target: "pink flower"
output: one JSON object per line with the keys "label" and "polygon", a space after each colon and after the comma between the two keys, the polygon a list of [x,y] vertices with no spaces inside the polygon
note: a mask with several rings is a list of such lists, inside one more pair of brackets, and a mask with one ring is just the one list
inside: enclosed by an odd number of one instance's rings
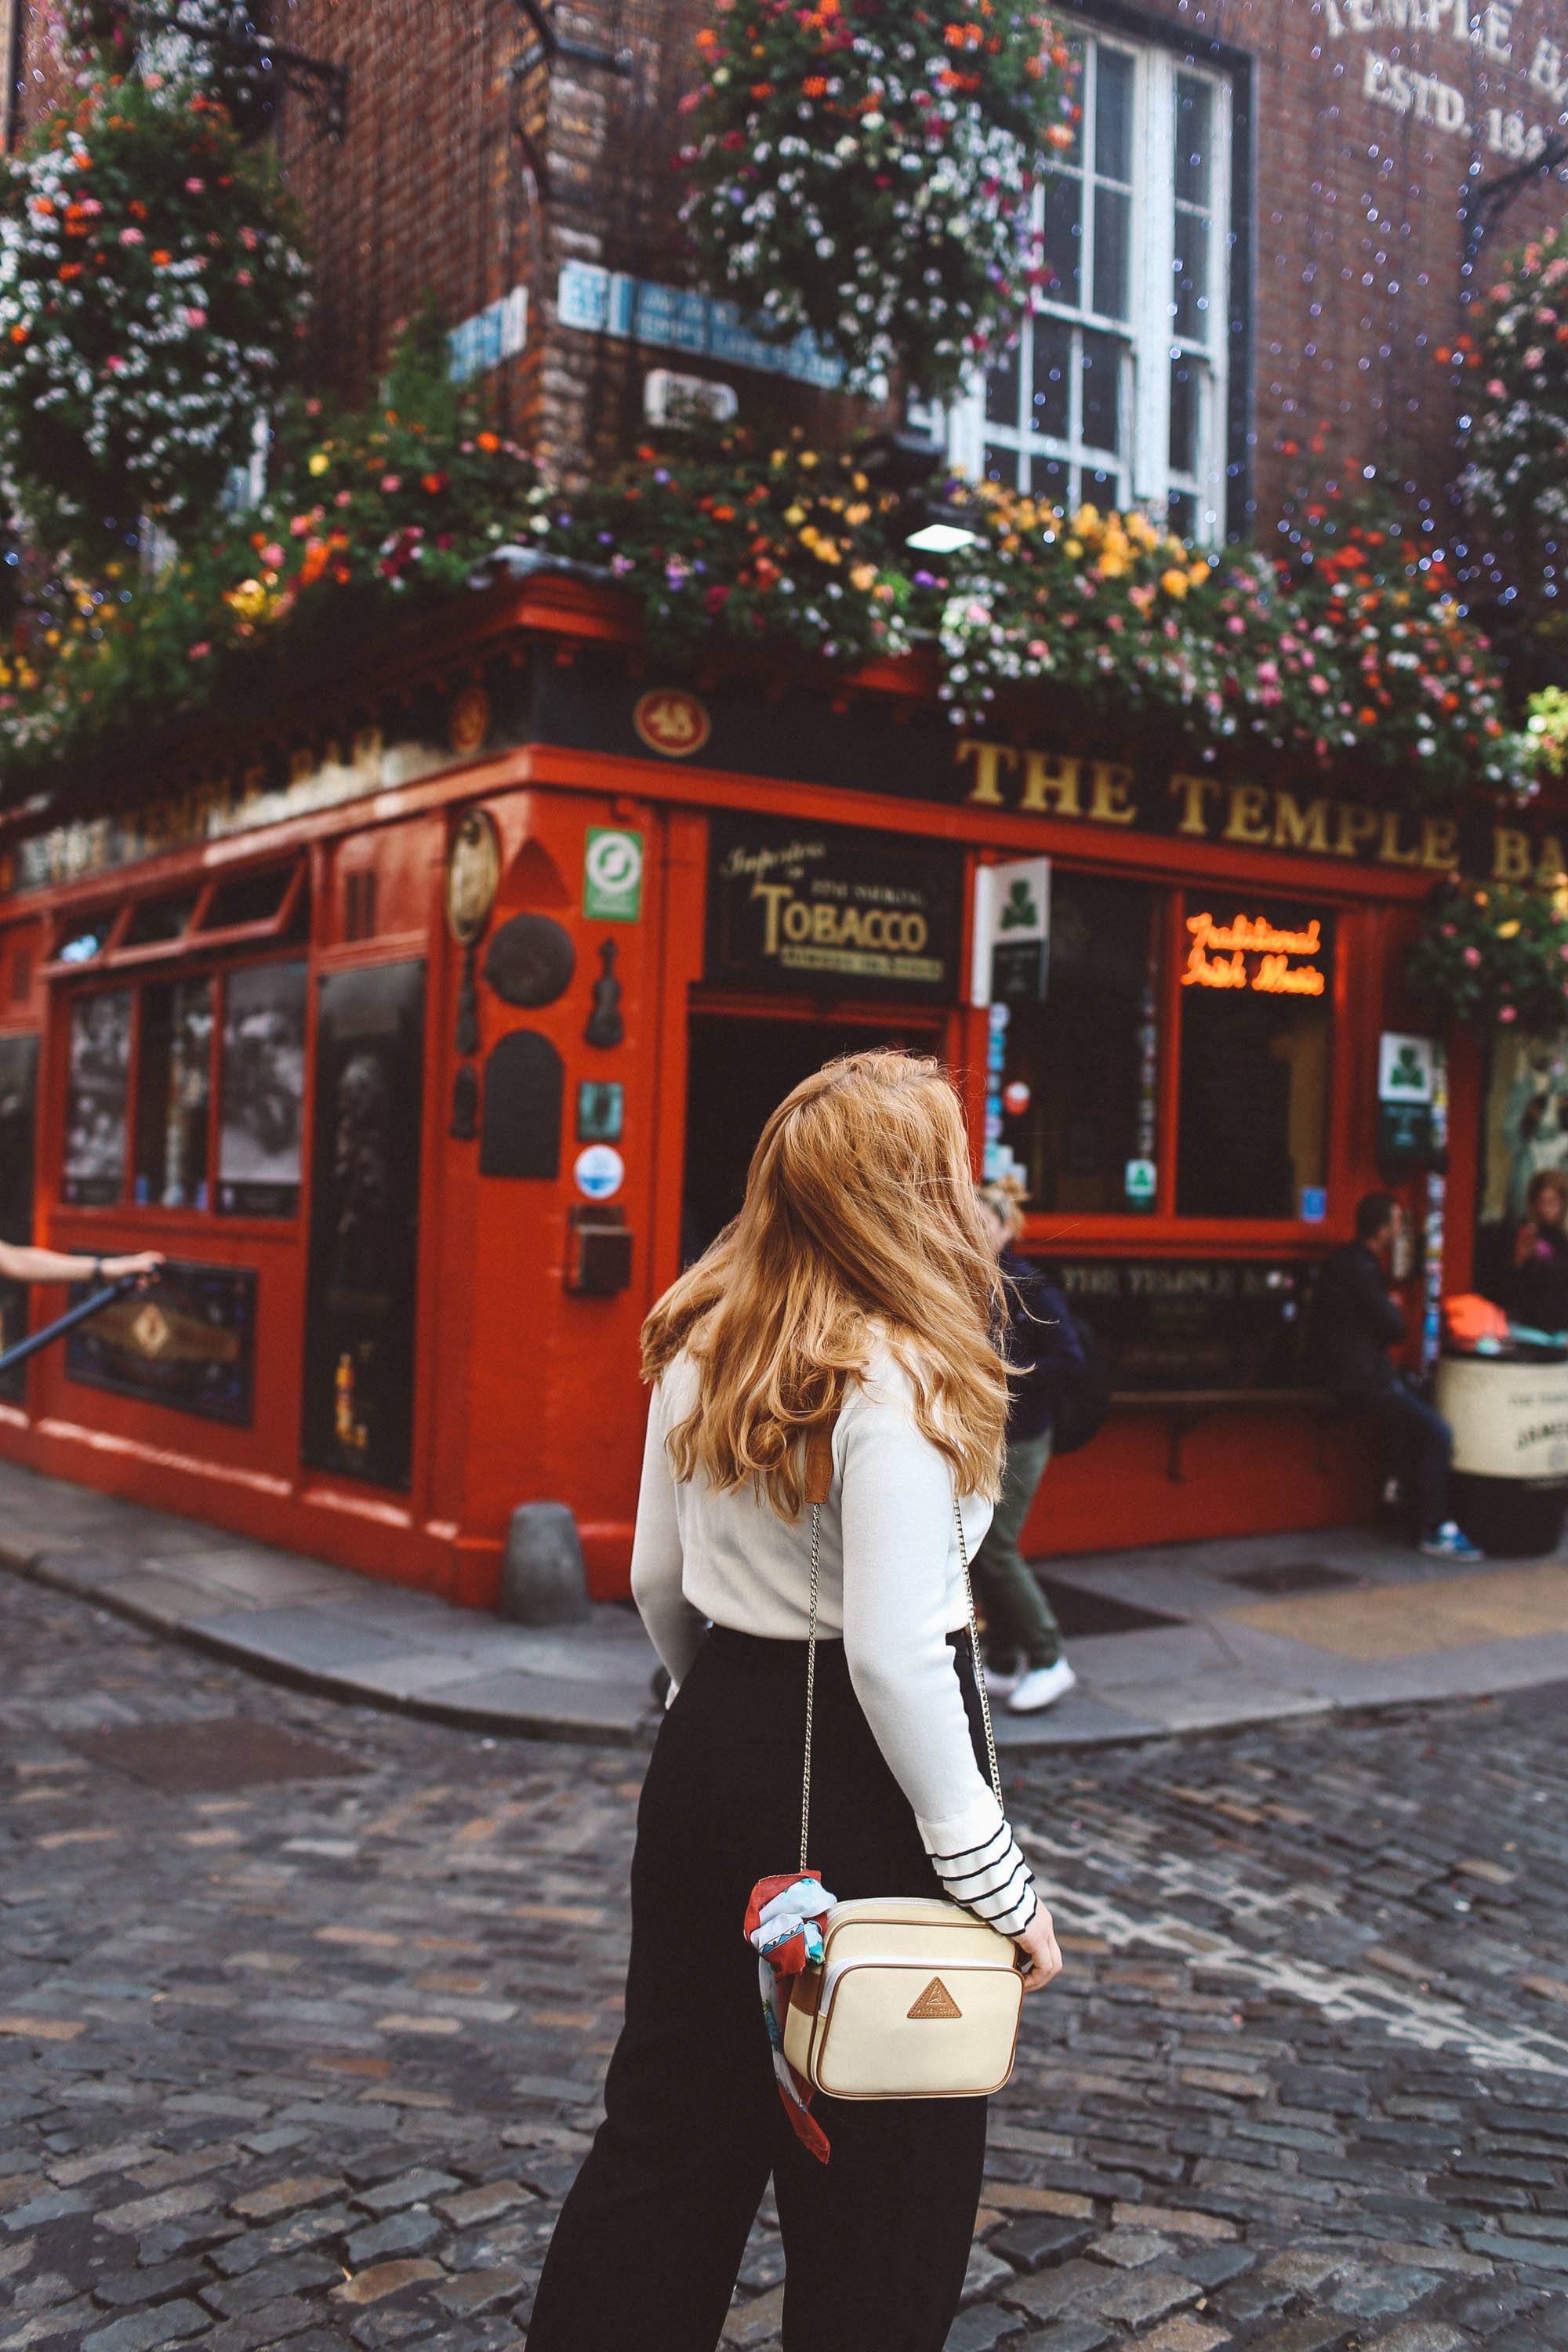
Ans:
{"label": "pink flower", "polygon": [[185,192],[193,194],[200,194],[205,192],[205,182],[200,176],[190,176],[184,183]]}
{"label": "pink flower", "polygon": [[1479,950],[1471,944],[1466,947],[1463,952],[1465,963],[1472,969],[1479,967],[1482,960]]}
{"label": "pink flower", "polygon": [[142,245],[144,241],[143,232],[139,228],[130,225],[119,232],[119,242],[125,247],[136,247]]}
{"label": "pink flower", "polygon": [[1486,387],[1489,396],[1495,399],[1505,397],[1506,387],[1500,378],[1490,379]]}
{"label": "pink flower", "polygon": [[352,503],[353,492],[345,488],[338,491],[334,498],[334,504],[341,508]]}
{"label": "pink flower", "polygon": [[110,355],[106,358],[104,364],[107,371],[112,373],[118,373],[124,371],[127,365],[125,359],[119,355]]}
{"label": "pink flower", "polygon": [[1530,348],[1523,353],[1523,365],[1531,371],[1539,369],[1543,363],[1545,354],[1543,348],[1538,345]]}
{"label": "pink flower", "polygon": [[1500,1023],[1507,1024],[1512,1024],[1517,1018],[1516,1009],[1510,1004],[1500,1006],[1498,1016]]}
{"label": "pink flower", "polygon": [[184,313],[186,324],[194,330],[199,330],[206,325],[208,314],[205,309],[197,306],[187,306]]}
{"label": "pink flower", "polygon": [[262,564],[274,568],[280,566],[284,560],[284,551],[279,542],[272,541],[266,546],[259,551]]}
{"label": "pink flower", "polygon": [[247,270],[241,269],[236,272],[236,282],[242,286],[248,287],[253,283],[252,273]]}
{"label": "pink flower", "polygon": [[238,233],[240,240],[247,249],[254,251],[261,242],[258,232],[251,227],[242,226]]}
{"label": "pink flower", "polygon": [[201,659],[210,656],[212,649],[210,642],[204,641],[192,645],[188,651],[188,657],[194,660]]}
{"label": "pink flower", "polygon": [[401,477],[394,473],[387,473],[381,478],[380,488],[383,493],[388,495],[395,493],[401,487]]}
{"label": "pink flower", "polygon": [[310,530],[312,519],[309,514],[292,517],[289,526],[291,535],[298,537],[305,536]]}
{"label": "pink flower", "polygon": [[1245,633],[1245,622],[1240,616],[1232,614],[1226,621],[1226,631],[1233,635],[1239,636]]}
{"label": "pink flower", "polygon": [[1279,682],[1279,673],[1278,666],[1273,660],[1265,660],[1258,665],[1258,674],[1259,680],[1268,685],[1275,685]]}
{"label": "pink flower", "polygon": [[94,217],[101,215],[103,208],[102,204],[95,198],[89,197],[79,200],[78,210],[83,216]]}
{"label": "pink flower", "polygon": [[1309,686],[1313,692],[1321,695],[1327,694],[1330,690],[1328,680],[1320,673],[1313,672],[1309,679]]}

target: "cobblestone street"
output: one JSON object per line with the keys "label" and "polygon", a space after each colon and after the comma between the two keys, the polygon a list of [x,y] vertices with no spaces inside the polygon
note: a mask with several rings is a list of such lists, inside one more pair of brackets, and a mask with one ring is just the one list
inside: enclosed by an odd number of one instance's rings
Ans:
{"label": "cobblestone street", "polygon": [[[223,2352],[424,2344],[460,2352],[519,2345],[551,2220],[594,2123],[625,1958],[619,1903],[638,1786],[637,1753],[489,1739],[285,1693],[153,1639],[73,1600],[7,1580],[0,1760],[5,1842],[0,1892],[0,2352],[140,2352],[186,2341]],[[1560,1689],[1363,1720],[1295,1724],[1016,1766],[1009,1804],[1058,1915],[1068,1973],[1029,2012],[1025,2061],[993,2112],[988,2181],[956,2352],[1089,2352],[1133,2341],[1153,2352],[1436,2352],[1568,2345],[1568,1783]],[[783,2260],[763,2216],[726,2336],[755,2352],[777,2344]],[[254,1729],[203,1739],[184,1726],[237,1717]]]}

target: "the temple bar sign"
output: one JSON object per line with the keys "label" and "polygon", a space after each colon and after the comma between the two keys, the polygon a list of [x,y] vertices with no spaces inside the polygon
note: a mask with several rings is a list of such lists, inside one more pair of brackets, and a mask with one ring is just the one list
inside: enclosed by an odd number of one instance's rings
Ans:
{"label": "the temple bar sign", "polygon": [[1485,839],[1458,816],[1415,814],[1301,791],[1181,772],[1158,779],[1116,761],[1023,749],[1008,743],[966,737],[956,746],[966,805],[1063,820],[1140,829],[1244,848],[1272,849],[1443,875],[1460,868],[1498,880],[1553,885],[1568,866],[1563,837],[1496,823],[1485,827]]}

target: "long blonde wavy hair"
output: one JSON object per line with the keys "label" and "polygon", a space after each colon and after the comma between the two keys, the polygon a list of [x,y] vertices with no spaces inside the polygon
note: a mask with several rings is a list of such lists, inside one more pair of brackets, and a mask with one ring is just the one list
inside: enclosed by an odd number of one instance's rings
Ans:
{"label": "long blonde wavy hair", "polygon": [[960,1491],[997,1494],[1008,1396],[1004,1364],[993,1339],[1002,1307],[999,1273],[974,1202],[964,1126],[956,1095],[933,1061],[892,1050],[844,1055],[798,1085],[768,1119],[752,1157],[742,1212],[653,1307],[642,1328],[642,1376],[653,1382],[684,1349],[699,1368],[697,1404],[668,1438],[673,1472],[683,1482],[700,1473],[721,1492],[756,1482],[779,1517],[795,1519],[804,1502],[805,1439],[837,1418],[847,1381],[865,1370],[879,1333],[910,1378],[918,1427],[952,1464]]}

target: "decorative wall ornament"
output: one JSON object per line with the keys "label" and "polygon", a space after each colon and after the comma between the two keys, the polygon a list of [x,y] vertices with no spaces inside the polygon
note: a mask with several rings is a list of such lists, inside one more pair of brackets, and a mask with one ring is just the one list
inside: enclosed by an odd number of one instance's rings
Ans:
{"label": "decorative wall ornament", "polygon": [[555,1002],[567,989],[575,971],[575,951],[569,932],[551,917],[525,912],[510,918],[499,928],[490,940],[484,965],[484,980],[505,1003],[521,1008],[536,1008]]}
{"label": "decorative wall ornament", "polygon": [[605,939],[599,947],[601,972],[593,988],[592,1009],[584,1031],[584,1042],[605,1050],[622,1044],[625,1034],[625,1022],[621,1012],[622,984],[616,971],[618,949],[614,939]]}
{"label": "decorative wall ornament", "polygon": [[500,845],[494,823],[484,809],[469,809],[459,820],[448,856],[446,882],[446,909],[449,932],[465,952],[459,985],[455,1042],[456,1052],[465,1055],[477,1052],[479,1045],[477,993],[475,973],[478,947],[493,908],[500,881]]}

